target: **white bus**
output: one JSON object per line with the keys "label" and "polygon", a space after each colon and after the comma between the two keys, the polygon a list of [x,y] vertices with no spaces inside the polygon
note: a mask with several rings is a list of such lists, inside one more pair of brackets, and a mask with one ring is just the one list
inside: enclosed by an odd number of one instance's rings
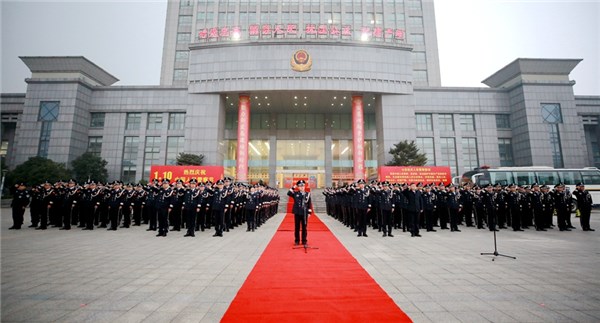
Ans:
{"label": "white bus", "polygon": [[[593,201],[595,205],[600,204],[600,170],[595,167],[589,167],[578,169],[556,169],[551,167],[539,166],[532,166],[530,167],[502,167],[494,169],[476,169],[472,171],[465,172],[460,180],[462,183],[469,182],[474,183],[480,186],[490,184],[494,185],[497,184],[506,185],[510,184],[525,185],[530,185],[534,183],[541,185],[547,185],[552,188],[558,183],[563,183],[572,193],[577,183],[583,183],[592,196]],[[576,206],[576,199],[574,196],[574,209]]]}

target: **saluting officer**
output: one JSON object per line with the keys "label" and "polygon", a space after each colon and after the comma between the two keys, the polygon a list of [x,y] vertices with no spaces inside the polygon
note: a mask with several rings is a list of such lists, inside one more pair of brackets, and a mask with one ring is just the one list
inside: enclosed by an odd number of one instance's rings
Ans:
{"label": "saluting officer", "polygon": [[508,215],[512,222],[512,226],[514,231],[523,231],[521,228],[521,196],[517,191],[516,184],[510,184],[508,187],[509,191],[506,195],[506,200],[508,212]]}
{"label": "saluting officer", "polygon": [[307,221],[308,217],[312,211],[312,201],[310,192],[305,191],[305,180],[299,180],[287,193],[288,196],[293,198],[294,202],[292,211],[294,215],[295,223],[294,231],[295,245],[298,245],[300,241],[300,227],[302,227],[302,245],[307,245]]}
{"label": "saluting officer", "polygon": [[411,224],[409,229],[411,233],[411,237],[422,237],[419,233],[419,225],[418,220],[419,214],[423,212],[423,199],[419,190],[418,191],[415,183],[411,183],[409,189],[404,191],[403,193],[407,200],[406,215],[410,220],[410,224]]}
{"label": "saluting officer", "polygon": [[224,212],[226,211],[228,199],[227,199],[229,191],[224,188],[224,180],[221,179],[216,182],[216,188],[212,192],[213,197],[211,205],[212,207],[213,223],[215,227],[215,233],[212,237],[222,237],[225,223]]}
{"label": "saluting officer", "polygon": [[26,189],[26,185],[23,181],[17,185],[16,189],[13,194],[13,198],[11,204],[12,210],[13,226],[8,229],[11,230],[20,230],[22,225],[24,221],[24,213],[27,206],[30,202],[30,194]]}
{"label": "saluting officer", "polygon": [[577,207],[580,213],[580,222],[583,231],[596,231],[590,227],[590,219],[591,211],[593,203],[591,195],[585,188],[584,183],[578,183],[574,192],[573,193],[577,199]]}
{"label": "saluting officer", "polygon": [[450,227],[452,232],[458,232],[462,231],[458,229],[458,221],[459,223],[458,214],[461,209],[462,209],[462,205],[459,200],[460,196],[456,193],[454,184],[449,184],[449,191],[446,196],[447,206],[450,219]]}
{"label": "saluting officer", "polygon": [[187,232],[183,237],[195,237],[196,217],[198,212],[200,211],[201,205],[198,200],[201,192],[197,189],[197,180],[193,177],[189,182],[189,189],[185,192],[182,205],[183,211],[184,216],[185,216]]}
{"label": "saluting officer", "polygon": [[436,208],[436,195],[432,191],[431,185],[427,185],[423,194],[423,207],[425,215],[425,220],[426,228],[427,232],[437,232],[433,227],[435,223],[435,217],[434,213]]}
{"label": "saluting officer", "polygon": [[52,208],[54,205],[54,201],[56,196],[54,190],[51,183],[47,181],[43,182],[42,200],[42,204],[43,210],[40,215],[41,215],[40,222],[40,226],[35,229],[38,230],[46,230],[47,228],[49,218],[52,213]]}
{"label": "saluting officer", "polygon": [[166,237],[167,235],[169,224],[169,214],[172,210],[173,206],[171,203],[171,198],[174,193],[173,189],[170,187],[170,183],[169,179],[165,178],[162,182],[162,186],[159,190],[156,195],[155,203],[157,212],[158,220],[158,232],[157,237]]}
{"label": "saluting officer", "polygon": [[393,237],[392,231],[393,223],[393,214],[395,207],[395,202],[394,191],[390,189],[390,184],[387,180],[382,183],[383,188],[379,191],[379,208],[381,212],[381,231],[383,231],[383,237],[390,236],[388,237]]}

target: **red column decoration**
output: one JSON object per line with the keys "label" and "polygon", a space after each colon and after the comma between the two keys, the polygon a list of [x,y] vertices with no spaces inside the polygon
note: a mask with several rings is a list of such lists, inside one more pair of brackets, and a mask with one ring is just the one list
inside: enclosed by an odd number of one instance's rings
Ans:
{"label": "red column decoration", "polygon": [[352,95],[352,114],[353,136],[353,168],[355,180],[364,179],[365,175],[364,148],[364,118],[363,99],[362,95]]}
{"label": "red column decoration", "polygon": [[250,111],[250,97],[247,95],[239,95],[239,102],[238,114],[237,151],[236,176],[238,182],[248,182],[248,153],[249,133]]}

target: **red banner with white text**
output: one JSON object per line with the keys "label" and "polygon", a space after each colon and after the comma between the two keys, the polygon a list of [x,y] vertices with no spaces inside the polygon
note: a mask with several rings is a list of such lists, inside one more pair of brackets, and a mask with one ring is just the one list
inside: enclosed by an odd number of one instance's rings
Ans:
{"label": "red banner with white text", "polygon": [[391,183],[421,183],[426,184],[433,183],[437,184],[442,182],[446,185],[450,183],[452,179],[451,174],[450,167],[440,166],[381,166],[379,169],[379,181],[388,181]]}
{"label": "red banner with white text", "polygon": [[202,182],[210,181],[214,183],[216,181],[224,177],[224,166],[186,166],[164,165],[152,165],[150,173],[150,182],[155,178],[161,180],[165,178],[169,179],[171,182],[181,178],[184,182],[188,182],[190,179],[194,178]]}

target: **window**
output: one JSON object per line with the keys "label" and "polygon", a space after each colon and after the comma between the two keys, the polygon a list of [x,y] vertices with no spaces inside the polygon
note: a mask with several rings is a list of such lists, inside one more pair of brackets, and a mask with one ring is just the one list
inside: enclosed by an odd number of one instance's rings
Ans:
{"label": "window", "polygon": [[188,69],[175,69],[174,71],[173,80],[176,81],[186,81],[187,79],[188,73]]}
{"label": "window", "polygon": [[596,171],[583,171],[581,172],[583,183],[586,185],[600,185],[600,172]]}
{"label": "window", "polygon": [[53,122],[42,122],[42,126],[40,136],[38,151],[38,156],[42,157],[47,158],[48,154],[50,137],[51,133],[52,127]]}
{"label": "window", "polygon": [[460,115],[461,131],[475,131],[475,126],[474,115],[472,114],[461,114],[463,115]]}
{"label": "window", "polygon": [[186,7],[191,7],[193,5],[193,1],[189,0],[181,0],[180,2],[180,6],[181,8]]}
{"label": "window", "polygon": [[456,152],[455,139],[453,138],[441,138],[440,142],[441,148],[441,161],[440,165],[449,166],[451,170],[452,176],[456,176],[457,174]]}
{"label": "window", "polygon": [[178,33],[177,36],[177,43],[189,43],[191,38],[190,33]]}
{"label": "window", "polygon": [[582,182],[582,180],[581,173],[577,171],[560,171],[559,174],[564,185],[575,185],[578,183]]}
{"label": "window", "polygon": [[424,45],[425,43],[424,34],[409,34],[408,39],[409,43],[415,45]]}
{"label": "window", "polygon": [[515,182],[515,184],[520,185],[529,185],[535,183],[535,173],[533,172],[514,172]]}
{"label": "window", "polygon": [[506,167],[509,166],[514,166],[513,155],[512,144],[512,140],[509,138],[499,138],[498,141],[498,146],[500,161],[500,166]]}
{"label": "window", "polygon": [[175,57],[175,61],[180,62],[184,61],[182,62],[188,61],[189,55],[189,51],[185,50],[180,50],[182,51],[176,51]]}
{"label": "window", "polygon": [[491,184],[495,184],[508,185],[514,183],[512,172],[501,171],[493,172],[495,171],[490,171],[489,176],[490,174],[490,182]]}
{"label": "window", "polygon": [[540,185],[554,185],[560,182],[557,172],[537,172],[537,183]]}
{"label": "window", "polygon": [[542,104],[541,112],[544,123],[548,124],[550,144],[552,152],[553,164],[554,168],[560,168],[564,167],[561,144],[560,139],[559,124],[562,123],[562,118],[561,109],[559,104]]}
{"label": "window", "polygon": [[42,101],[41,103],[40,101],[39,121],[56,121],[58,117],[59,112],[59,108],[60,102],[56,101]]}
{"label": "window", "polygon": [[166,161],[166,165],[176,165],[177,163],[177,157],[180,153],[184,151],[184,137],[168,137],[167,140],[167,148]]}
{"label": "window", "polygon": [[148,116],[147,125],[147,129],[150,130],[157,130],[162,129],[162,125],[163,115],[162,113],[149,113]]}
{"label": "window", "polygon": [[135,136],[128,136],[124,138],[124,143],[122,165],[122,171],[121,180],[125,182],[135,182],[136,176],[136,169],[139,146],[139,137]]}
{"label": "window", "polygon": [[101,156],[102,144],[103,137],[101,136],[90,136],[88,139],[88,147],[87,151],[91,153],[96,156],[100,157]]}
{"label": "window", "polygon": [[168,129],[171,130],[180,130],[184,129],[185,123],[185,113],[170,113],[169,116],[169,122]]}
{"label": "window", "polygon": [[127,113],[126,120],[126,130],[138,130],[140,129],[141,121],[141,113]]}
{"label": "window", "polygon": [[438,119],[440,130],[445,131],[454,131],[453,115],[451,114],[439,114]]}
{"label": "window", "polygon": [[432,115],[430,114],[415,114],[416,118],[417,128],[417,130],[429,131],[433,131],[432,122]]}
{"label": "window", "polygon": [[425,65],[426,63],[426,53],[424,52],[413,52],[412,54],[413,60],[413,64],[421,65]]}
{"label": "window", "polygon": [[178,22],[179,26],[191,25],[192,21],[192,16],[190,15],[181,15],[183,16],[179,16]]}
{"label": "window", "polygon": [[511,129],[510,120],[510,115],[506,114],[497,114],[496,117],[496,124],[498,129]]}
{"label": "window", "polygon": [[410,28],[413,29],[423,28],[423,18],[418,16],[414,16],[416,17],[409,17],[408,22]]}
{"label": "window", "polygon": [[464,170],[472,170],[478,167],[479,165],[478,157],[477,140],[476,138],[462,138],[462,151],[464,166]]}
{"label": "window", "polygon": [[144,152],[144,163],[143,178],[148,178],[150,174],[150,167],[160,163],[159,157],[160,153],[161,137],[157,136],[147,136],[146,140]]}
{"label": "window", "polygon": [[413,81],[415,85],[427,85],[428,83],[428,81],[427,70],[413,70]]}
{"label": "window", "polygon": [[420,151],[420,153],[425,153],[427,160],[426,166],[435,166],[435,155],[434,142],[433,138],[416,138],[415,142]]}
{"label": "window", "polygon": [[102,113],[99,112],[95,113],[91,113],[91,117],[90,126],[92,128],[102,128],[104,127],[105,119],[105,113]]}
{"label": "window", "polygon": [[48,155],[49,145],[53,122],[58,119],[60,102],[56,101],[41,101],[40,104],[39,116],[38,120],[42,122],[38,150],[38,156],[47,158]]}

